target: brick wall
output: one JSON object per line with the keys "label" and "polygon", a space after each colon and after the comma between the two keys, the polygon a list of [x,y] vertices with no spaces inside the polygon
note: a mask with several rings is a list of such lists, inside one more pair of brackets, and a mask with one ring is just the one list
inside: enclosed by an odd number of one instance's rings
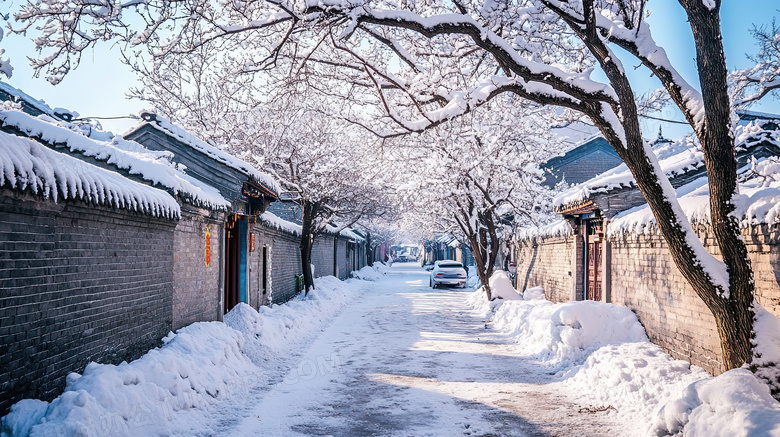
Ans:
{"label": "brick wall", "polygon": [[[295,275],[301,274],[300,241],[299,236],[295,235],[258,223],[253,225],[252,232],[256,232],[256,250],[250,254],[249,262],[250,266],[250,303],[257,308],[258,304],[283,303],[296,296],[295,283]],[[267,291],[266,295],[262,295],[262,258],[264,246],[268,247],[267,270],[268,274]]]}
{"label": "brick wall", "polygon": [[526,241],[520,242],[516,249],[517,259],[517,288],[521,291],[525,288],[540,286],[544,288],[547,299],[554,302],[566,302],[574,299],[573,291],[574,283],[577,274],[573,266],[575,252],[575,235],[566,238],[558,237],[538,240],[538,242]]}
{"label": "brick wall", "polygon": [[[225,213],[214,213],[184,204],[182,208],[182,218],[177,224],[174,235],[174,262],[173,273],[174,277],[173,300],[173,326],[174,330],[198,321],[213,321],[222,319],[221,302],[222,295],[221,283],[222,271],[220,267],[225,217]],[[208,226],[210,237],[211,261],[208,267],[205,262],[206,230]]]}
{"label": "brick wall", "polygon": [[0,346],[0,416],[6,414],[10,405],[23,398],[53,399],[63,388],[68,372],[81,372],[88,362],[115,363],[136,358],[157,345],[172,327],[173,251],[174,222],[71,202],[55,203],[0,190]]}
{"label": "brick wall", "polygon": [[[612,259],[611,290],[613,303],[626,305],[636,312],[652,341],[661,346],[674,357],[686,360],[714,374],[722,373],[721,352],[714,317],[674,265],[663,238],[657,232],[646,235],[627,235],[611,241]],[[758,302],[776,315],[780,315],[780,264],[780,244],[777,227],[758,226],[743,231],[754,268]],[[718,258],[719,254],[712,236],[705,227],[698,227],[697,232],[709,251]]]}
{"label": "brick wall", "polygon": [[315,267],[314,277],[334,275],[334,237],[330,235],[320,235],[315,239],[312,251],[312,262]]}

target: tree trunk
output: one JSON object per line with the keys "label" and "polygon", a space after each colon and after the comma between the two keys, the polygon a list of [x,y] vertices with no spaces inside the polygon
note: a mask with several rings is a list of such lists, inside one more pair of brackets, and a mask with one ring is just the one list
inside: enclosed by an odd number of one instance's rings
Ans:
{"label": "tree trunk", "polygon": [[752,346],[750,339],[753,329],[754,315],[752,309],[754,297],[754,287],[753,271],[741,233],[738,218],[732,215],[734,210],[733,197],[737,190],[737,165],[731,121],[731,106],[728,95],[728,74],[723,47],[719,15],[720,1],[713,10],[707,9],[701,1],[681,0],[682,4],[687,11],[697,51],[697,64],[705,111],[704,125],[697,132],[702,145],[709,181],[712,230],[729,273],[729,293],[727,298],[716,298],[710,308],[716,319],[722,347],[724,366],[729,370],[750,362],[752,357]]}
{"label": "tree trunk", "polygon": [[614,131],[608,120],[600,119],[601,111],[596,107],[594,121],[606,138],[629,168],[655,217],[660,231],[667,243],[673,260],[680,271],[714,316],[720,338],[725,369],[732,369],[750,361],[751,351],[753,284],[752,271],[737,219],[729,215],[734,209],[732,198],[736,190],[736,161],[733,136],[730,126],[730,105],[727,93],[727,73],[723,51],[717,7],[711,11],[699,0],[679,0],[687,12],[697,48],[697,62],[701,83],[704,108],[704,122],[696,126],[696,120],[690,119],[702,145],[709,180],[712,229],[720,248],[729,276],[728,290],[721,289],[711,276],[706,265],[709,255],[697,256],[697,249],[703,249],[676,198],[667,198],[667,192],[672,196],[673,190],[666,176],[650,160],[642,138],[634,94],[624,71],[607,61],[609,54],[595,30],[595,17],[589,19],[590,33],[583,34],[583,38],[604,69],[620,101],[620,107],[612,110],[622,116],[623,137]]}
{"label": "tree trunk", "polygon": [[466,236],[472,248],[472,252],[474,257],[476,269],[488,301],[492,300],[492,292],[489,283],[489,278],[485,269],[485,264],[486,252],[480,243],[478,234],[470,234]]}
{"label": "tree trunk", "polygon": [[313,225],[313,219],[316,213],[317,205],[307,201],[303,201],[302,228],[302,232],[300,245],[302,269],[303,274],[305,295],[308,295],[309,291],[314,288],[313,273],[311,269],[312,249],[314,240]]}
{"label": "tree trunk", "polygon": [[373,267],[374,259],[374,255],[372,245],[372,241],[370,232],[366,232],[366,242],[365,246],[366,250],[366,255],[367,265],[371,267]]}

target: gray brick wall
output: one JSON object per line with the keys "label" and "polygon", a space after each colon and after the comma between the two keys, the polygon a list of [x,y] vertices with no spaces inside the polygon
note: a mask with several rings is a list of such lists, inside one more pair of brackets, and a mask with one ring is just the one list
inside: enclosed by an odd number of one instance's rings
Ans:
{"label": "gray brick wall", "polygon": [[517,259],[517,286],[520,291],[536,286],[540,286],[544,288],[547,299],[554,302],[565,302],[573,299],[573,290],[576,273],[573,266],[575,255],[575,235],[567,238],[559,237],[539,240],[538,242],[526,241],[520,242],[516,249]]}
{"label": "gray brick wall", "polygon": [[313,248],[312,249],[312,262],[315,267],[315,277],[334,275],[334,237],[330,235],[320,235],[315,239]]}
{"label": "gray brick wall", "polygon": [[[259,223],[253,225],[252,232],[256,233],[256,250],[250,253],[250,301],[256,307],[261,304],[275,304],[284,303],[295,296],[295,275],[301,274],[300,247],[299,236],[291,234]],[[268,246],[268,293],[262,295],[262,255],[264,246]]]}
{"label": "gray brick wall", "polygon": [[[723,372],[721,351],[714,318],[674,264],[663,239],[656,231],[645,235],[627,235],[611,241],[612,257],[612,302],[633,308],[644,325],[651,340],[662,347],[674,357],[686,360],[703,368],[714,375]],[[770,227],[763,225],[743,230],[743,236],[747,244],[755,275],[757,300],[771,312],[780,317],[780,231],[777,226]],[[719,259],[720,255],[714,243],[714,238],[706,227],[700,225],[696,231],[709,251]]]}
{"label": "gray brick wall", "polygon": [[[647,234],[632,234],[610,239],[607,250],[609,265],[605,280],[610,302],[632,308],[645,328],[650,339],[674,357],[688,361],[716,375],[723,371],[720,345],[713,316],[680,273],[673,261],[663,238],[655,230]],[[581,295],[581,275],[573,270],[573,265],[581,265],[582,249],[579,237],[541,239],[536,249],[530,242],[521,242],[518,247],[518,288],[522,289],[524,277],[528,276],[528,286],[543,285],[549,300],[557,302],[570,301]],[[780,226],[761,225],[742,230],[754,269],[757,294],[756,299],[771,312],[780,317]],[[707,227],[697,226],[696,231],[708,250],[718,258],[719,252]]]}
{"label": "gray brick wall", "polygon": [[[177,224],[174,235],[173,272],[174,279],[173,296],[173,326],[174,330],[198,321],[217,321],[222,319],[221,302],[221,278],[223,273],[220,267],[224,229],[225,213],[213,212],[184,204],[182,208],[182,218]],[[205,262],[206,236],[207,226],[210,233],[211,261],[208,267]]]}
{"label": "gray brick wall", "polygon": [[81,372],[88,362],[115,363],[136,358],[157,345],[172,327],[173,249],[174,222],[72,202],[55,203],[0,190],[0,336],[0,416],[6,414],[10,405],[23,398],[53,399],[63,388],[68,372]]}

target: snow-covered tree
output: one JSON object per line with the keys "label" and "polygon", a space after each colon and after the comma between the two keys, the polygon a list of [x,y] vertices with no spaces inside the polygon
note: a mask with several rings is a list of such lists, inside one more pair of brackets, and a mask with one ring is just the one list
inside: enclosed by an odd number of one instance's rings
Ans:
{"label": "snow-covered tree", "polygon": [[154,105],[157,111],[172,119],[210,143],[250,161],[277,178],[286,192],[282,196],[298,205],[301,213],[302,232],[300,246],[302,268],[306,293],[313,288],[312,249],[316,238],[325,233],[336,233],[363,220],[389,215],[392,210],[390,194],[378,161],[379,155],[373,151],[376,141],[368,141],[355,135],[356,126],[327,116],[322,107],[327,97],[310,92],[305,86],[289,86],[276,93],[268,83],[234,75],[218,66],[225,55],[208,44],[193,52],[170,55],[150,68],[140,63],[133,63],[144,86],[132,90],[131,95]]}
{"label": "snow-covered tree", "polygon": [[[355,102],[384,107],[387,126],[373,130],[384,135],[423,131],[466,113],[500,95],[513,94],[538,103],[560,106],[583,114],[591,120],[630,169],[655,216],[677,267],[714,315],[721,340],[725,368],[730,369],[751,361],[754,293],[753,271],[734,211],[733,197],[737,189],[732,104],[720,22],[720,0],[679,0],[687,21],[664,26],[690,26],[696,51],[698,84],[688,83],[654,40],[646,15],[647,0],[517,0],[513,2],[453,1],[304,1],[300,0],[160,2],[153,0],[126,2],[83,0],[30,0],[15,17],[22,23],[18,31],[37,32],[36,45],[47,52],[33,65],[46,70],[55,83],[78,61],[82,51],[99,41],[120,38],[132,45],[146,45],[152,57],[163,58],[173,53],[194,51],[204,43],[216,43],[229,50],[236,74],[249,74],[267,68],[281,69],[292,76],[316,75],[324,92],[341,94]],[[680,208],[676,195],[640,132],[640,109],[625,66],[641,65],[654,75],[701,141],[709,180],[711,227],[722,256],[722,262],[707,252]],[[352,86],[339,88],[326,85],[336,80],[347,80]],[[374,98],[362,97],[373,87]],[[518,111],[513,106],[501,110]]]}
{"label": "snow-covered tree", "polygon": [[543,222],[551,217],[551,191],[540,184],[543,176],[537,165],[559,152],[558,145],[549,134],[549,121],[537,114],[518,119],[508,113],[486,118],[486,107],[481,110],[431,129],[413,139],[404,136],[402,141],[395,141],[400,149],[409,149],[403,156],[409,170],[409,180],[400,188],[407,227],[426,230],[431,234],[453,234],[472,248],[477,272],[488,299],[492,298],[489,279],[493,274],[501,242],[511,237],[515,227]]}

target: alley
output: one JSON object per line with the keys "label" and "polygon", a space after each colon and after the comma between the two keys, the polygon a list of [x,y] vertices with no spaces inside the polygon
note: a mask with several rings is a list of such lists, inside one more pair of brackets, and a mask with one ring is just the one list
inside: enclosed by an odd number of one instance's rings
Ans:
{"label": "alley", "polygon": [[290,370],[282,379],[244,398],[230,402],[235,408],[218,407],[219,425],[210,428],[214,434],[242,436],[256,435],[357,436],[451,436],[460,435],[533,436],[542,435],[579,436],[615,434],[603,414],[581,413],[585,406],[572,404],[551,377],[520,355],[516,347],[494,332],[467,307],[465,300],[470,290],[432,289],[428,287],[428,273],[415,264],[395,264],[383,279],[373,284],[286,367]]}

